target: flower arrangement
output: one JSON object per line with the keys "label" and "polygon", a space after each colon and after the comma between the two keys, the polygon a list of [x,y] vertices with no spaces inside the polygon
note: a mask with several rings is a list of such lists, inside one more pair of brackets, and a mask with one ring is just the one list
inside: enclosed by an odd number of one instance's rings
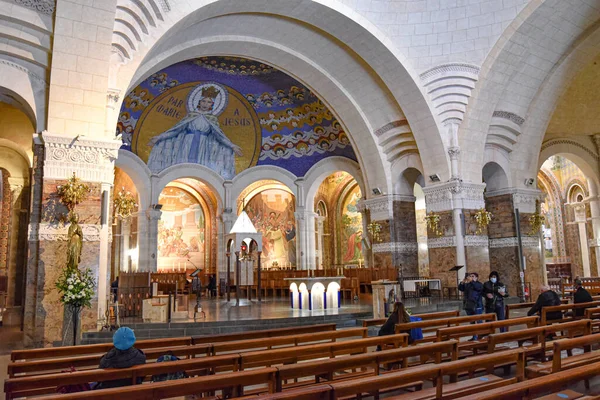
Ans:
{"label": "flower arrangement", "polygon": [[474,217],[477,223],[477,227],[476,234],[481,234],[491,221],[492,217],[492,213],[485,210],[485,208],[480,208],[477,212]]}
{"label": "flower arrangement", "polygon": [[82,202],[88,197],[90,190],[89,186],[82,182],[80,178],[79,179],[74,172],[73,176],[64,184],[57,187],[57,193],[61,201],[67,208],[71,215],[74,211],[76,206]]}
{"label": "flower arrangement", "polygon": [[430,212],[430,213],[426,215],[425,220],[427,222],[427,226],[429,230],[431,230],[433,234],[438,236],[442,234],[442,232],[439,227],[439,223],[441,219],[440,215],[433,213],[435,212]]}
{"label": "flower arrangement", "polygon": [[277,268],[279,267],[279,263],[277,261],[273,261],[272,264],[272,268]]}
{"label": "flower arrangement", "polygon": [[78,269],[71,269],[65,268],[56,282],[56,287],[61,295],[60,299],[62,303],[75,307],[91,307],[91,300],[94,296],[96,283],[94,278],[90,269],[86,269],[82,271]]}
{"label": "flower arrangement", "polygon": [[129,218],[136,207],[138,206],[134,197],[128,190],[127,192],[123,186],[121,190],[117,195],[114,200],[114,208],[115,216],[125,219]]}
{"label": "flower arrangement", "polygon": [[529,218],[529,220],[531,227],[530,235],[537,235],[539,232],[542,226],[545,222],[545,216],[541,213],[540,206],[540,201],[536,199],[536,206],[534,214],[532,214]]}

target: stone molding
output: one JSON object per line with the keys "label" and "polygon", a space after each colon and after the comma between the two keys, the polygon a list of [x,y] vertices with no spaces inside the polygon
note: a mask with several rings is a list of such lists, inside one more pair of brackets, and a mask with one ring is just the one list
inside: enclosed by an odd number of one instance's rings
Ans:
{"label": "stone molding", "polygon": [[386,243],[377,243],[373,245],[372,249],[373,253],[387,253],[385,252],[404,254],[415,254],[418,250],[418,243],[414,242],[390,242]]}
{"label": "stone molding", "polygon": [[430,186],[422,188],[425,194],[426,205],[428,212],[434,212],[447,211],[455,209],[482,209],[485,205],[483,193],[486,184],[471,183],[467,183],[460,181],[452,181],[444,183]]}
{"label": "stone molding", "polygon": [[445,248],[456,247],[456,237],[454,236],[444,236],[446,237],[432,238],[428,239],[427,245],[428,244],[428,249],[435,248]]}
{"label": "stone molding", "polygon": [[362,212],[366,210],[370,210],[370,216],[372,221],[378,221],[387,220],[393,218],[393,206],[394,202],[410,202],[414,203],[416,200],[416,196],[406,195],[399,195],[396,194],[392,195],[383,195],[373,198],[360,200],[357,205],[358,210]]}
{"label": "stone molding", "polygon": [[16,63],[12,62],[8,60],[0,60],[0,63],[19,70],[26,73],[27,74],[33,79],[33,81],[38,83],[46,87],[48,87],[49,86],[46,80],[46,79],[43,78],[30,71],[26,68]]}
{"label": "stone molding", "polygon": [[510,121],[519,126],[523,125],[525,121],[525,119],[514,113],[507,111],[502,111],[498,110],[493,112],[493,117],[499,118],[506,119]]}
{"label": "stone molding", "polygon": [[120,89],[113,89],[109,88],[107,92],[107,107],[111,109],[116,109],[119,104],[120,96]]}
{"label": "stone molding", "polygon": [[597,239],[588,239],[588,246],[591,247],[600,247],[600,238],[595,238]]}
{"label": "stone molding", "polygon": [[600,156],[593,151],[593,150],[586,146],[576,141],[567,139],[552,139],[543,143],[540,150],[540,153],[552,146],[564,144],[577,147],[585,151],[596,160],[600,160]]}
{"label": "stone molding", "polygon": [[485,193],[485,197],[487,198],[510,194],[512,197],[514,211],[518,208],[521,213],[534,213],[535,211],[536,200],[544,201],[544,194],[540,190],[534,189],[525,189],[507,188]]}
{"label": "stone molding", "polygon": [[[29,226],[29,230],[28,235],[29,241],[68,241],[68,233],[69,225],[60,224],[36,223],[31,223]],[[83,232],[83,241],[92,242],[100,242],[101,225],[89,224],[80,224]]]}
{"label": "stone molding", "polygon": [[401,119],[403,120],[399,120],[393,121],[385,125],[378,129],[374,132],[376,136],[380,136],[389,131],[395,128],[402,126],[408,126],[408,121],[405,119]]}
{"label": "stone molding", "polygon": [[32,9],[38,12],[48,15],[52,15],[55,10],[55,0],[13,0],[13,2],[21,6]]}
{"label": "stone molding", "polygon": [[[518,247],[518,237],[508,237],[506,238],[498,238],[489,240],[489,248],[499,248],[514,247]],[[522,236],[522,242],[523,248],[535,248],[539,247],[539,238],[534,236]]]}
{"label": "stone molding", "polygon": [[45,147],[44,162],[44,179],[53,179],[62,180],[67,179],[74,173],[85,182],[114,183],[114,162],[118,155],[118,151],[122,144],[120,140],[104,139],[93,139],[82,136],[73,137],[53,134],[45,131],[40,135],[34,135],[35,144],[41,144]]}
{"label": "stone molding", "polygon": [[432,68],[420,74],[420,78],[439,117],[443,125],[453,124],[460,125],[463,119],[469,99],[477,81],[480,71],[478,66],[471,64],[458,62],[442,64]]}
{"label": "stone molding", "polygon": [[489,240],[487,236],[475,235],[466,235],[464,238],[464,245],[467,247],[488,247],[489,245]]}

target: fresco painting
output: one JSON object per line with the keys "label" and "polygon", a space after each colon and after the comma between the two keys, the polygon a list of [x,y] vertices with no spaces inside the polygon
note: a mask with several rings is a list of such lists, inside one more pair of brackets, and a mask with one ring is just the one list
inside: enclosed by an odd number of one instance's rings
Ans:
{"label": "fresco painting", "polygon": [[161,193],[159,197],[159,202],[162,206],[162,212],[158,228],[158,271],[193,271],[197,268],[205,268],[205,215],[201,206],[197,199],[188,191],[180,188],[167,186]]}
{"label": "fresco painting", "polygon": [[242,58],[228,57],[204,57],[175,64],[152,75],[131,91],[124,100],[117,125],[117,133],[123,141],[123,148],[132,151],[147,163],[152,172],[157,173],[173,165],[184,163],[194,163],[206,166],[226,179],[231,179],[240,172],[255,165],[272,165],[284,168],[298,176],[304,176],[311,166],[320,160],[330,156],[342,156],[357,161],[347,134],[331,112],[313,92],[288,75],[263,63]]}
{"label": "fresco painting", "polygon": [[262,263],[265,268],[279,269],[296,267],[296,242],[295,201],[292,194],[282,189],[265,189],[250,199],[244,208],[257,230],[263,235],[263,244]]}
{"label": "fresco painting", "polygon": [[362,217],[357,208],[357,203],[362,197],[360,189],[357,184],[346,196],[342,204],[341,232],[342,252],[342,260],[344,264],[355,264],[359,265],[364,263],[363,251],[362,247],[363,231]]}

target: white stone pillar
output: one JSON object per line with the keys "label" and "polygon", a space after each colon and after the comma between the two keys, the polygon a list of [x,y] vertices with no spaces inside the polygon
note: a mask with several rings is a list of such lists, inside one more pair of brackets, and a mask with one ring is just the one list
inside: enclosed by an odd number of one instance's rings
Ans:
{"label": "white stone pillar", "polygon": [[296,256],[297,260],[297,269],[302,270],[308,269],[307,264],[308,266],[307,255],[308,241],[307,239],[306,214],[304,209],[297,210],[295,213],[296,220],[297,238],[296,244],[297,246]]}
{"label": "white stone pillar", "polygon": [[575,222],[578,226],[580,244],[581,252],[583,273],[585,277],[590,277],[591,275],[588,241],[587,237],[586,224],[586,212],[585,203],[571,203],[574,210],[574,214]]}
{"label": "white stone pillar", "polygon": [[101,197],[106,200],[101,202],[101,215],[100,238],[99,266],[98,279],[98,328],[102,328],[102,320],[106,310],[107,304],[107,294],[109,293],[110,277],[110,250],[111,232],[109,220],[111,200],[110,199],[112,184],[104,182],[101,185]]}
{"label": "white stone pillar", "polygon": [[[130,253],[130,242],[131,226],[131,222],[130,218],[121,220],[121,229],[120,236],[117,238],[119,239],[120,255],[119,253],[120,263],[119,270],[125,272],[132,272],[133,269],[134,259],[138,257],[132,257]],[[130,266],[130,257],[131,259],[131,269]],[[137,267],[137,261],[136,264]]]}
{"label": "white stone pillar", "polygon": [[[600,276],[600,201],[595,183],[588,179],[588,185],[590,196],[586,201],[588,202],[590,209],[593,238],[588,240],[589,246],[594,249],[596,258],[596,265],[594,271],[589,271],[595,276]],[[592,270],[592,266],[589,267]]]}
{"label": "white stone pillar", "polygon": [[323,264],[324,260],[323,259],[323,245],[324,227],[324,223],[325,217],[321,216],[315,216],[316,222],[316,265],[315,269],[319,269],[320,270],[324,268]]}
{"label": "white stone pillar", "polygon": [[158,223],[161,217],[162,213],[158,205],[154,205],[155,207],[146,210],[147,228],[147,249],[149,256],[146,264],[141,264],[141,270],[149,272],[157,272],[158,244]]}

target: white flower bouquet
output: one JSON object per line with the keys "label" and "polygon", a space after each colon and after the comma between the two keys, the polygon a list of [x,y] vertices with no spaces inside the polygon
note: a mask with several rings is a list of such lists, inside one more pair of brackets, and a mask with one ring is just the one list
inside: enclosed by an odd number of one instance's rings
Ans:
{"label": "white flower bouquet", "polygon": [[56,286],[61,295],[61,301],[62,303],[76,307],[91,307],[91,300],[94,295],[96,283],[92,274],[91,270],[87,269],[81,271],[78,269],[64,269],[61,275],[56,282]]}

